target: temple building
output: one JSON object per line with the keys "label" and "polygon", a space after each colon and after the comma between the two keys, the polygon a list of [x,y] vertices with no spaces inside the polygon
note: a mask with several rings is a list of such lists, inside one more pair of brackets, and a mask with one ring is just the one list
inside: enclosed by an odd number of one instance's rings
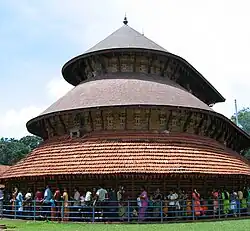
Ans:
{"label": "temple building", "polygon": [[31,188],[35,190],[44,187],[49,183],[53,188],[57,185],[71,189],[77,185],[82,191],[87,187],[95,187],[102,183],[107,187],[117,187],[123,184],[133,196],[138,192],[140,185],[146,186],[149,192],[159,187],[163,191],[175,188],[191,189],[195,187],[204,192],[212,187],[221,187],[225,185],[229,188],[243,186],[250,183],[250,165],[244,155],[250,147],[250,136],[238,127],[226,117],[214,111],[212,107],[216,103],[225,101],[224,97],[186,60],[169,52],[129,26],[126,17],[123,26],[82,54],[68,61],[62,68],[62,74],[65,80],[75,87],[41,114],[27,122],[27,128],[29,132],[43,138],[44,142],[26,157],[3,173],[0,180],[10,189],[15,185],[23,189]]}

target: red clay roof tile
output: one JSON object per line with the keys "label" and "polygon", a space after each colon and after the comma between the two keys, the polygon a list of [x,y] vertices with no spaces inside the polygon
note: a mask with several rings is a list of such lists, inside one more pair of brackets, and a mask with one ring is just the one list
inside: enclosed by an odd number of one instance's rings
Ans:
{"label": "red clay roof tile", "polygon": [[179,134],[131,133],[127,134],[119,133],[106,133],[99,134],[91,134],[83,138],[71,139],[67,137],[56,138],[45,142],[26,157],[3,174],[1,178],[6,178],[32,176],[46,176],[62,174],[101,174],[138,173],[168,174],[175,173],[226,174],[234,174],[250,175],[250,165],[248,161],[240,155],[226,148],[218,142],[208,138],[185,134]]}

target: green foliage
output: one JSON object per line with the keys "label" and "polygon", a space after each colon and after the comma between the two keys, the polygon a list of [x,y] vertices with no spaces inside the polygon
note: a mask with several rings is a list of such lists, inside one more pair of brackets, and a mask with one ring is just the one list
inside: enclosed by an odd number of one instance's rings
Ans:
{"label": "green foliage", "polygon": [[12,138],[11,139],[5,138],[1,138],[0,141],[0,164],[5,165],[10,165],[14,164],[18,161],[23,158],[30,152],[39,145],[42,141],[43,140],[39,137],[35,136],[25,136],[19,140]]}
{"label": "green foliage", "polygon": [[[238,112],[238,121],[240,125],[241,125],[243,130],[249,134],[250,134],[250,108],[244,108]],[[235,124],[236,122],[236,118],[234,114],[231,118],[231,119]],[[249,150],[246,155],[250,157],[250,150]]]}

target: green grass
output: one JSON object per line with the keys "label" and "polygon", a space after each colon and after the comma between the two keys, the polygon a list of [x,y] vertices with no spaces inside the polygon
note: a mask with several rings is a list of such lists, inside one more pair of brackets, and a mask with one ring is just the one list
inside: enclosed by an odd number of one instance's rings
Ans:
{"label": "green grass", "polygon": [[250,231],[250,219],[240,220],[223,221],[205,222],[188,223],[162,224],[101,224],[69,223],[40,222],[27,221],[13,220],[7,220],[3,219],[5,220],[0,220],[0,224],[6,224],[8,228],[7,230],[24,231],[86,231],[141,231],[178,231]]}

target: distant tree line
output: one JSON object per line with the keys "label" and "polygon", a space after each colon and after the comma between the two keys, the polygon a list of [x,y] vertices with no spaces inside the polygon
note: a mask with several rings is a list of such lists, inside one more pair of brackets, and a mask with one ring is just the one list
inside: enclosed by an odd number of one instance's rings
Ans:
{"label": "distant tree line", "polygon": [[30,152],[34,149],[43,141],[40,137],[34,136],[29,135],[22,138],[18,140],[19,139],[9,138],[0,138],[0,165],[12,165],[14,164],[23,158]]}
{"label": "distant tree line", "polygon": [[[238,119],[239,125],[246,133],[250,134],[250,108],[244,108],[238,112]],[[234,114],[231,118],[231,119],[235,124],[236,122],[236,118]],[[247,157],[250,157],[250,148],[249,150],[246,154]]]}

